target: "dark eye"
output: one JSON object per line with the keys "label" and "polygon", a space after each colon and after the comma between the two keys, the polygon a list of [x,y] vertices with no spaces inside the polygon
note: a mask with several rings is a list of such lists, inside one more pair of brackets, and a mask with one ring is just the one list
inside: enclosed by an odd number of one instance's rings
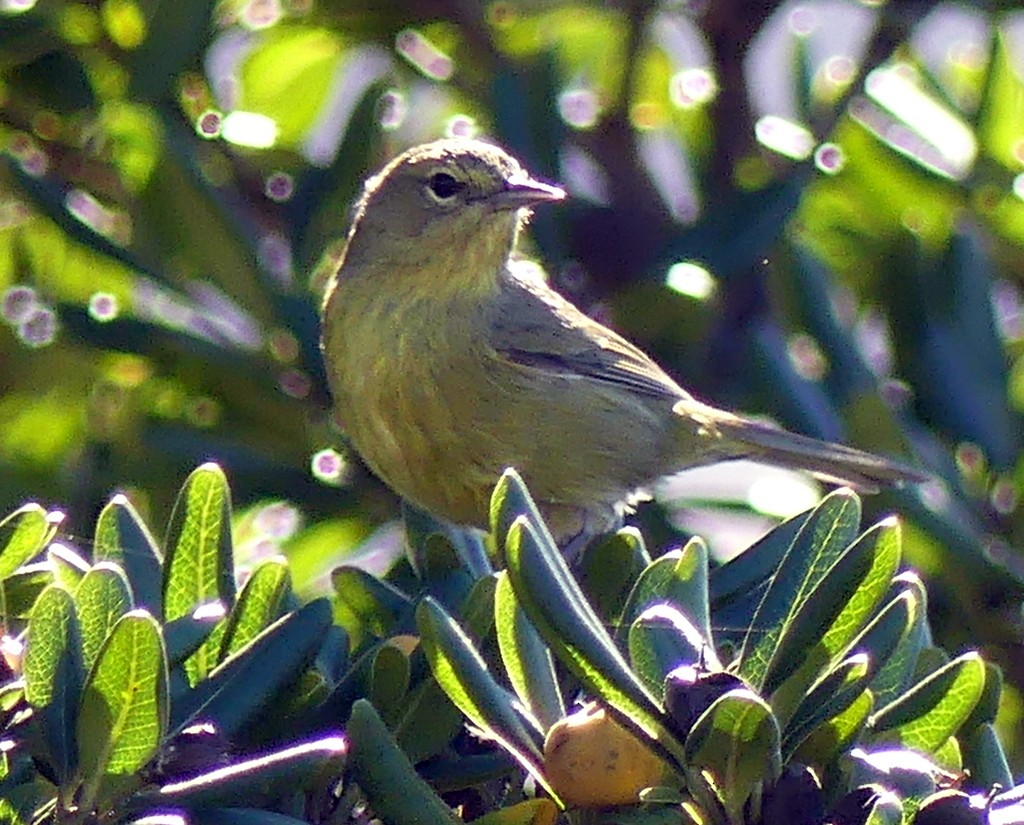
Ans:
{"label": "dark eye", "polygon": [[430,190],[434,197],[440,201],[444,201],[449,199],[465,188],[465,183],[458,180],[450,174],[443,172],[436,172],[430,178],[428,184]]}

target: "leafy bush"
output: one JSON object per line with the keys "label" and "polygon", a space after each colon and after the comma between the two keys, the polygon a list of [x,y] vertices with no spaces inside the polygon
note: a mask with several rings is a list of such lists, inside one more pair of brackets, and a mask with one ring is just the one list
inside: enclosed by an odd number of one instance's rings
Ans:
{"label": "leafy bush", "polygon": [[[192,473],[180,492],[162,549],[125,498],[116,496],[98,517],[92,563],[55,541],[56,520],[30,504],[4,520],[6,544],[1,555],[8,678],[0,688],[3,727],[0,799],[9,822],[155,821],[160,815],[201,822],[338,822],[365,810],[390,823],[460,821],[445,799],[469,818],[507,822],[552,821],[566,800],[583,809],[609,803],[608,784],[616,776],[619,808],[604,821],[771,823],[796,804],[805,823],[825,822],[825,810],[858,804],[866,821],[910,821],[918,806],[936,804],[965,783],[982,792],[1013,784],[993,723],[1001,689],[1000,673],[973,651],[951,659],[931,642],[922,583],[901,570],[901,530],[890,518],[859,535],[860,502],[843,490],[777,528],[732,562],[712,570],[701,540],[652,560],[637,532],[627,529],[589,548],[577,583],[514,471],[494,491],[491,539],[508,567],[496,573],[480,539],[408,513],[409,558],[382,580],[344,565],[334,572],[335,596],[299,604],[292,594],[287,561],[271,555],[244,572],[233,567],[230,493],[219,468],[207,464]],[[587,697],[608,711],[572,725],[565,698]],[[1015,803],[1012,792],[984,802],[1005,817]],[[534,799],[530,782],[547,793]]]}

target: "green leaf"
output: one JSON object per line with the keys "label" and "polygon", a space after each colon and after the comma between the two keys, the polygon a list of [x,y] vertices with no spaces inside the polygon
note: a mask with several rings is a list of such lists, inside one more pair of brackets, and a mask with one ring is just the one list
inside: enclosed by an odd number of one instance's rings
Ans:
{"label": "green leaf", "polygon": [[859,696],[863,694],[871,678],[870,659],[866,654],[857,654],[841,662],[824,674],[810,689],[797,707],[790,724],[786,725],[782,751],[787,759],[816,728],[843,713],[855,703]]}
{"label": "green leaf", "polygon": [[349,636],[353,650],[359,650],[368,635],[382,638],[387,637],[401,616],[412,612],[412,602],[403,592],[360,568],[340,566],[331,573],[332,583],[337,594],[334,603],[335,620]]}
{"label": "green leaf", "polygon": [[118,494],[103,508],[97,520],[94,538],[94,558],[96,562],[107,561],[118,565],[126,574],[137,606],[150,612],[155,617],[160,618],[164,615],[161,588],[163,578],[161,554],[149,530],[125,495]]}
{"label": "green leaf", "polygon": [[397,644],[386,642],[373,651],[369,677],[368,697],[385,719],[394,719],[398,716],[410,685],[411,667],[409,658]]}
{"label": "green leaf", "polygon": [[638,576],[651,562],[641,535],[635,528],[625,527],[590,544],[584,551],[577,564],[579,581],[591,604],[599,614],[610,624],[616,623],[620,617],[628,595]]}
{"label": "green leaf", "polygon": [[[670,551],[649,564],[638,576],[628,598],[622,616],[623,621],[622,628],[629,628],[641,614],[654,604],[667,603],[687,617],[710,645],[712,638],[708,587],[709,575],[708,571],[709,561],[707,545],[699,538],[693,538],[681,549]],[[706,662],[711,670],[721,668],[713,648],[708,649]]]}
{"label": "green leaf", "polygon": [[997,733],[992,724],[986,723],[977,727],[965,741],[964,763],[971,776],[972,783],[981,788],[993,788],[997,785],[1007,789],[1013,786],[1013,778],[1007,758]]}
{"label": "green leaf", "polygon": [[326,600],[318,599],[283,617],[261,633],[248,645],[229,657],[192,691],[173,705],[171,727],[178,731],[195,721],[211,721],[230,739],[239,735],[253,718],[270,706],[283,690],[296,683],[304,671],[313,661],[331,624],[330,606]]}
{"label": "green leaf", "polygon": [[77,766],[76,723],[84,676],[81,634],[73,600],[70,594],[58,585],[52,585],[40,594],[29,619],[23,668],[25,684],[25,698],[39,716],[42,735],[46,744],[50,763],[60,783],[62,795],[73,791],[69,784]]}
{"label": "green leaf", "polygon": [[62,517],[58,514],[49,514],[38,504],[30,503],[24,505],[0,521],[0,580],[6,579],[30,559],[39,554],[55,534]]}
{"label": "green leaf", "polygon": [[119,619],[134,607],[129,581],[118,565],[107,562],[99,562],[82,579],[75,592],[74,598],[81,627],[84,665],[86,672],[90,670],[98,657],[101,647]]}
{"label": "green leaf", "polygon": [[738,688],[718,698],[696,722],[687,737],[685,747],[688,770],[702,774],[711,785],[732,821],[741,822],[744,807],[757,786],[772,784],[781,773],[780,735],[779,726],[767,703],[749,690]]}
{"label": "green leaf", "polygon": [[681,764],[683,756],[680,744],[661,722],[661,709],[656,699],[631,669],[587,602],[555,545],[540,537],[526,516],[513,523],[505,542],[508,574],[517,597],[530,620],[558,658],[564,662],[576,676],[605,702],[659,743]]}
{"label": "green leaf", "polygon": [[762,689],[778,644],[809,597],[830,568],[855,538],[860,518],[860,501],[854,492],[840,489],[830,494],[812,511],[791,545],[769,585],[756,611],[741,652],[738,674],[756,689]]}
{"label": "green leaf", "polygon": [[811,593],[783,631],[764,678],[763,692],[772,694],[772,706],[781,719],[789,718],[789,711],[806,689],[837,657],[864,625],[886,592],[898,567],[900,555],[898,522],[892,517],[874,526],[842,553]]}
{"label": "green leaf", "polygon": [[495,681],[472,641],[435,600],[427,596],[417,607],[416,616],[422,644],[434,676],[456,706],[476,725],[496,740],[519,760],[549,792],[542,770],[543,757],[539,742],[539,724],[532,720],[535,729],[531,731],[524,723],[525,709],[516,712],[514,698]]}
{"label": "green leaf", "polygon": [[79,757],[83,780],[83,807],[88,809],[112,795],[122,793],[140,780],[136,774],[156,753],[168,724],[168,674],[166,656],[159,625],[146,611],[136,610],[121,617],[106,640],[83,691],[78,724]]}
{"label": "green leaf", "polygon": [[[866,726],[868,718],[875,706],[874,696],[869,688],[860,693],[845,711],[831,718],[813,730],[796,749],[788,761],[809,765],[821,765],[830,764],[856,741]],[[784,752],[788,752],[784,743]]]}
{"label": "green leaf", "polygon": [[24,565],[13,574],[3,581],[4,601],[8,618],[24,617],[30,614],[40,594],[54,582],[53,572],[47,561],[36,564]]}
{"label": "green leaf", "polygon": [[392,733],[402,749],[412,763],[419,763],[441,753],[464,727],[465,719],[462,713],[453,703],[432,675],[421,681],[407,693],[400,712],[396,715]]}
{"label": "green leaf", "polygon": [[978,136],[987,154],[1008,169],[1017,169],[1019,162],[1016,146],[1020,138],[1019,124],[1024,120],[1024,84],[1014,63],[1010,31],[997,30],[993,39],[994,47],[990,57],[987,86],[977,116]]}
{"label": "green leaf", "polygon": [[[191,473],[184,483],[174,507],[168,530],[163,597],[166,620],[171,621],[190,614],[201,605],[218,601],[230,610],[235,598],[231,535],[231,512],[230,493],[224,473],[214,464],[204,464]],[[194,685],[206,677],[218,660],[220,639],[216,631],[189,659],[185,665],[190,684]]]}
{"label": "green leaf", "polygon": [[[921,653],[932,642],[927,622],[927,591],[917,574],[909,571],[896,576],[890,591],[900,595],[904,592],[908,592],[906,605],[898,609],[905,611],[910,623],[900,637],[896,647],[885,659],[871,686],[880,707],[900,697],[911,684]],[[888,633],[879,623],[880,637],[865,632],[862,643],[869,653],[876,639],[886,646]]]}
{"label": "green leaf", "polygon": [[750,593],[773,576],[814,510],[810,510],[792,517],[773,529],[748,549],[711,571],[709,577],[709,592],[712,603],[717,608],[734,599],[747,600]]}
{"label": "green leaf", "polygon": [[260,32],[253,49],[245,56],[239,74],[239,109],[262,114],[273,119],[277,127],[277,142],[285,146],[295,145],[313,125],[327,99],[332,80],[342,57],[342,43],[337,33],[328,29],[283,23]]}
{"label": "green leaf", "polygon": [[701,661],[708,666],[708,657],[717,663],[717,659],[708,642],[686,616],[667,604],[655,604],[638,617],[629,629],[628,644],[630,663],[652,694],[663,699],[665,678],[672,670],[683,664],[695,665]]}
{"label": "green leaf", "polygon": [[347,728],[350,751],[349,758],[352,778],[364,792],[369,806],[380,819],[390,825],[460,825],[461,821],[430,787],[417,775],[412,765],[399,747],[370,703],[361,698],[354,703]]}
{"label": "green leaf", "polygon": [[229,616],[223,636],[219,661],[223,661],[229,655],[241,649],[282,615],[283,607],[291,593],[291,582],[287,562],[283,557],[273,557],[261,561],[253,571],[243,587]]}
{"label": "green leaf", "polygon": [[963,655],[943,666],[895,700],[881,709],[871,718],[869,725],[876,741],[897,741],[906,746],[927,752],[937,749],[959,730],[964,721],[969,717],[984,691],[985,665],[979,654],[972,652]]}
{"label": "green leaf", "polygon": [[331,736],[279,750],[260,757],[236,762],[182,781],[163,785],[158,791],[148,791],[132,799],[132,804],[141,807],[183,807],[201,812],[205,809],[218,806],[236,806],[242,803],[265,802],[311,787],[314,782],[318,784],[335,780],[340,776],[345,766],[348,749],[346,738]]}
{"label": "green leaf", "polygon": [[567,714],[550,650],[526,615],[518,601],[507,573],[503,571],[498,576],[494,602],[495,622],[499,651],[509,679],[516,694],[540,725],[543,733]]}
{"label": "green leaf", "polygon": [[54,542],[49,545],[46,553],[48,562],[53,570],[55,582],[66,588],[69,592],[73,592],[90,568],[89,564],[74,550],[61,543]]}

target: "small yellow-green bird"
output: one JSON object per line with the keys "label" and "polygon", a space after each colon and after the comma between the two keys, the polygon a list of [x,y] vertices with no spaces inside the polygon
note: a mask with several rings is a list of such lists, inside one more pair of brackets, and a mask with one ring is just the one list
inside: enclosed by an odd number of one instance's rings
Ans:
{"label": "small yellow-green bird", "polygon": [[372,470],[402,497],[456,524],[487,527],[489,496],[503,469],[514,466],[524,478],[557,539],[595,533],[614,525],[646,484],[682,469],[730,459],[745,458],[803,470],[866,490],[903,481],[920,481],[923,475],[905,465],[850,448],[798,435],[703,404],[678,385],[645,353],[568,302],[514,256],[517,240],[535,204],[563,200],[563,190],[531,178],[514,158],[494,145],[470,139],[446,139],[409,149],[365,183],[341,261],[328,286],[323,305],[322,349],[337,412],[352,444]]}

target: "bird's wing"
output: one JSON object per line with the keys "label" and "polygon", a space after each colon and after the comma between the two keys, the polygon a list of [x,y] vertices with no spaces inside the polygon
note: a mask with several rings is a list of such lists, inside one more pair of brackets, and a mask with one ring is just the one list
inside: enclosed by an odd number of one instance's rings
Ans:
{"label": "bird's wing", "polygon": [[521,366],[562,374],[588,378],[618,385],[644,395],[678,400],[689,397],[649,356],[616,333],[588,317],[536,277],[511,270],[503,279],[500,296],[495,305],[490,324],[490,343],[500,355]]}

